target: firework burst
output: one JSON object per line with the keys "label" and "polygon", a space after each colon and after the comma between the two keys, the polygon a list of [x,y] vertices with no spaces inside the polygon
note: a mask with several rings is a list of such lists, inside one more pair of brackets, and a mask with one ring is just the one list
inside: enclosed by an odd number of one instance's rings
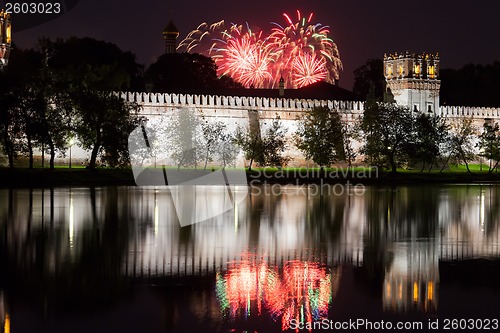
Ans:
{"label": "firework burst", "polygon": [[300,87],[312,84],[313,83],[327,79],[328,73],[326,62],[325,58],[318,58],[314,53],[311,55],[306,53],[298,56],[294,57],[292,65],[292,76],[293,81],[296,85]]}
{"label": "firework burst", "polygon": [[219,75],[229,75],[245,86],[250,87],[263,88],[269,85],[273,78],[270,69],[275,59],[272,49],[261,38],[261,34],[256,35],[249,29],[244,33],[242,33],[242,27],[233,25],[229,32],[225,31],[223,34],[225,38],[221,40],[211,48],[210,52],[214,60],[218,66]]}
{"label": "firework burst", "polygon": [[286,88],[298,88],[322,80],[333,83],[339,76],[342,66],[337,46],[329,36],[330,28],[317,23],[312,25],[313,13],[303,17],[297,10],[297,20],[293,21],[289,14],[283,14],[286,24],[282,25],[273,22],[271,32],[267,35],[261,31],[255,32],[248,26],[232,24],[227,29],[225,22],[221,21],[210,25],[203,23],[190,33],[179,45],[179,49],[189,52],[194,52],[198,50],[212,57],[218,66],[218,72],[220,76],[227,75],[247,87],[266,88],[273,88],[277,86],[280,78],[284,77]]}

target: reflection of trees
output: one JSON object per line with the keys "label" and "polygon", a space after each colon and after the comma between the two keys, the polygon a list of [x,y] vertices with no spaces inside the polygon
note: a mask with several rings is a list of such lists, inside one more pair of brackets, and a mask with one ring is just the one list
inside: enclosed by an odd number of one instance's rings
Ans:
{"label": "reflection of trees", "polygon": [[384,276],[392,261],[392,253],[386,251],[394,242],[407,241],[415,241],[422,238],[434,238],[438,235],[439,207],[440,197],[437,188],[420,187],[416,186],[412,187],[372,187],[367,194],[366,216],[367,220],[367,230],[365,237],[363,254],[364,262],[363,268],[367,283],[371,284],[371,290],[380,291]]}
{"label": "reflection of trees", "polygon": [[[54,189],[33,191],[15,190],[9,194],[9,204],[6,218],[1,219],[3,225],[2,236],[2,279],[6,286],[7,292],[36,298],[43,304],[75,304],[87,301],[100,302],[111,300],[119,294],[125,285],[122,276],[122,263],[130,242],[130,237],[128,223],[133,219],[130,205],[122,203],[133,201],[128,192],[112,187],[97,191],[91,188],[90,193],[84,193],[84,198],[90,198],[89,209],[81,216],[74,216],[73,200],[82,198],[81,193],[69,191],[69,208],[64,193],[54,193]],[[72,225],[77,217],[80,225]],[[20,210],[27,203],[28,211]],[[46,202],[47,191],[49,198],[48,206]],[[77,204],[85,206],[80,199]]]}
{"label": "reflection of trees", "polygon": [[[487,237],[491,239],[498,236],[498,231],[500,220],[500,194],[498,190],[498,186],[489,185],[484,188],[485,197],[484,199],[484,204],[486,208],[484,212],[484,226]],[[500,240],[498,238],[493,240],[497,242]]]}
{"label": "reflection of trees", "polygon": [[459,186],[451,187],[448,192],[448,197],[441,201],[441,206],[440,221],[442,229],[442,238],[455,240],[454,246],[458,248],[468,248],[477,256],[485,256],[498,255],[493,249],[499,241],[500,201],[498,186],[490,185],[476,185],[474,186]]}
{"label": "reflection of trees", "polygon": [[284,194],[280,193],[282,191],[275,190],[273,195],[268,195],[273,192],[274,186],[267,186],[265,187],[260,187],[257,191],[250,189],[247,200],[247,220],[249,223],[249,242],[252,244],[258,244],[261,230],[261,222],[268,221],[271,227],[284,218],[280,214],[279,210]]}
{"label": "reflection of trees", "polygon": [[[347,208],[349,196],[345,195],[336,195],[325,193],[312,196],[308,203],[307,212],[307,229],[313,237],[313,240],[316,246],[330,242],[338,241],[341,233],[344,217],[345,214],[349,214],[349,209]],[[318,190],[315,192],[324,191],[329,191],[331,188],[329,184],[323,187],[315,186],[311,188]]]}

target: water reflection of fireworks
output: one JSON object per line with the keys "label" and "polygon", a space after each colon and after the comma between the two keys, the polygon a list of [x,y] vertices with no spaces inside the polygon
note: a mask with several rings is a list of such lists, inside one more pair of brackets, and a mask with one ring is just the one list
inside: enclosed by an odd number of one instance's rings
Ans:
{"label": "water reflection of fireworks", "polygon": [[340,275],[340,269],[335,269],[330,272],[325,266],[313,261],[292,260],[285,262],[281,269],[275,265],[269,265],[264,259],[259,260],[248,255],[247,258],[229,266],[226,273],[216,273],[216,291],[223,315],[232,320],[267,314],[275,321],[281,320],[282,330],[287,330],[292,319],[302,322],[309,322],[318,321],[328,316],[329,307],[336,292]]}

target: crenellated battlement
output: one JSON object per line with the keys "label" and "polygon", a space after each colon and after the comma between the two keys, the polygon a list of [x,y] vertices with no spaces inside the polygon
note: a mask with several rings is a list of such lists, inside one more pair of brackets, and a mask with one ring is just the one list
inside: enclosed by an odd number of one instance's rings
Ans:
{"label": "crenellated battlement", "polygon": [[265,109],[286,110],[293,109],[297,111],[304,111],[316,106],[327,106],[330,108],[348,112],[363,112],[365,103],[357,101],[335,101],[327,100],[305,99],[272,98],[260,97],[248,97],[230,96],[208,95],[182,94],[178,93],[145,93],[121,92],[122,98],[130,102],[135,102],[147,106],[185,107],[183,106],[198,107],[242,108],[249,109],[261,108]]}
{"label": "crenellated battlement", "polygon": [[[349,118],[349,115],[361,115],[364,111],[364,102],[354,101],[340,101],[309,99],[302,99],[255,97],[235,96],[205,95],[173,93],[154,93],[120,92],[120,96],[126,101],[135,102],[143,106],[142,113],[148,115],[161,114],[169,109],[181,107],[190,107],[201,110],[211,110],[215,113],[219,112],[218,116],[230,116],[232,111],[237,113],[258,110],[263,118],[274,118],[276,114],[282,113],[282,119],[295,119],[298,114],[319,106],[326,106],[331,109],[336,109]],[[440,106],[437,115],[450,118],[465,117],[500,119],[500,108],[488,107],[444,106]]]}
{"label": "crenellated battlement", "polygon": [[444,117],[454,118],[465,117],[472,117],[480,119],[488,118],[495,119],[500,119],[500,108],[486,107],[481,107],[447,106],[441,106],[439,114]]}

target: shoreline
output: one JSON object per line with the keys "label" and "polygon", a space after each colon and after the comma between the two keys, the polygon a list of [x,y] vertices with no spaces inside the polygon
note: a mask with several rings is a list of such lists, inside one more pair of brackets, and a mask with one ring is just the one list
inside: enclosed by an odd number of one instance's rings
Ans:
{"label": "shoreline", "polygon": [[[327,171],[327,178],[319,173],[319,169],[312,169],[299,171],[295,170],[259,169],[259,170],[246,171],[248,185],[276,184],[281,185],[293,185],[352,184],[388,186],[430,184],[500,184],[500,173],[476,172],[432,172],[406,171],[393,174],[389,172],[382,172],[370,173],[366,171],[360,172],[351,172]],[[0,188],[39,188],[62,187],[72,187],[137,186],[131,169],[101,169],[91,170],[80,168],[76,169],[16,169],[0,168]],[[197,170],[192,172],[202,173],[203,171]],[[164,172],[159,169],[152,172]],[[158,185],[152,182],[151,186]],[[212,171],[205,171],[206,174]],[[227,172],[231,172],[230,168]]]}

